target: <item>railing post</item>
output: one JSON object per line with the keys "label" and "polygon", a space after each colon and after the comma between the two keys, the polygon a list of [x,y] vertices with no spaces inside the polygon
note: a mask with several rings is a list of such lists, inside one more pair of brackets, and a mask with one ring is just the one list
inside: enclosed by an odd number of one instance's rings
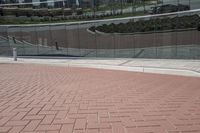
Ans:
{"label": "railing post", "polygon": [[17,49],[15,48],[13,48],[13,57],[14,61],[17,61]]}

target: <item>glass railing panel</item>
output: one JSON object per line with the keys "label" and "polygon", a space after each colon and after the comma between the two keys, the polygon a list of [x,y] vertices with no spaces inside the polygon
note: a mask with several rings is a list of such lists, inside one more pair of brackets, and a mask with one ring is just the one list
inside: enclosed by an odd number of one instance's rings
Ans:
{"label": "glass railing panel", "polygon": [[12,55],[12,50],[9,44],[9,42],[7,32],[7,27],[5,26],[0,26],[0,56],[8,56]]}
{"label": "glass railing panel", "polygon": [[7,26],[2,26],[4,25],[1,26],[0,24],[0,36],[3,37],[7,38],[8,36],[7,30]]}
{"label": "glass railing panel", "polygon": [[178,5],[178,3],[182,0],[161,0],[161,5]]}
{"label": "glass railing panel", "polygon": [[[192,0],[179,0],[179,2],[178,2],[181,5],[181,7],[180,7],[180,12],[182,9],[188,9],[188,7],[190,7],[190,4],[192,4],[190,3]],[[183,4],[184,6],[182,6]],[[189,9],[191,9],[189,8]]]}
{"label": "glass railing panel", "polygon": [[190,9],[200,9],[200,1],[198,0],[189,0],[190,5]]}
{"label": "glass railing panel", "polygon": [[189,45],[184,46],[187,47],[188,51],[189,55],[190,53],[190,58],[193,59],[199,59],[200,57],[200,37],[199,39],[200,33],[200,23],[199,25],[200,19],[200,13],[199,11],[197,12],[192,12],[188,14],[192,17],[191,18],[192,26],[194,26],[193,29],[192,29],[188,31],[189,35],[186,35],[189,37],[186,37],[188,41],[187,42]]}
{"label": "glass railing panel", "polygon": [[[1,35],[1,44],[6,41],[6,36],[10,37],[7,40],[10,47],[18,47],[20,55],[64,55],[82,57],[112,57],[131,58],[129,57],[138,58],[170,58],[193,59],[199,58],[198,48],[200,43],[199,34],[199,23],[200,19],[199,11],[187,11],[185,12],[162,14],[158,14],[151,16],[144,16],[128,18],[122,18],[105,20],[101,20],[82,22],[74,22],[63,24],[54,24],[24,25],[8,26],[8,30],[6,26],[1,26],[0,37]],[[183,4],[187,3],[187,1],[179,1]],[[169,3],[174,1],[168,0]]]}
{"label": "glass railing panel", "polygon": [[38,36],[37,35],[36,26],[32,25],[30,26],[20,26],[21,30],[22,37],[22,41],[24,41],[28,43],[37,45],[37,38]]}
{"label": "glass railing panel", "polygon": [[38,54],[39,48],[38,50],[37,40],[38,36],[37,35],[36,28],[33,24],[32,26],[20,26],[21,32],[21,41],[22,41],[21,45],[23,45],[23,54],[21,55],[38,55],[39,53]]}
{"label": "glass railing panel", "polygon": [[178,14],[177,25],[177,33],[176,31],[177,35],[177,58],[181,59],[184,58],[191,58],[190,55],[190,48],[193,44],[193,39],[192,41],[193,36],[191,36],[194,30],[196,30],[197,26],[195,23],[195,19],[194,21],[192,20],[196,18],[194,14],[194,16],[192,16],[188,13],[184,13],[182,14]]}
{"label": "glass railing panel", "polygon": [[24,49],[24,45],[22,37],[23,37],[22,33],[21,28],[20,26],[9,26],[7,30],[8,34],[8,38],[9,44],[11,49],[16,48],[17,48],[18,54],[19,55],[24,55],[25,51]]}
{"label": "glass railing panel", "polygon": [[134,35],[135,33],[134,40],[134,46],[135,48],[134,53],[134,57],[137,58],[145,58],[149,57],[150,58],[154,58],[156,55],[156,51],[154,47],[155,47],[154,40],[155,36],[154,31],[154,22],[152,18],[147,17],[145,18],[140,18],[134,19]]}
{"label": "glass railing panel", "polygon": [[93,22],[86,22],[84,23],[79,23],[79,32],[80,54],[83,57],[96,57],[97,48],[96,43],[96,35],[95,31],[92,31],[91,28],[95,26],[95,23]]}
{"label": "glass railing panel", "polygon": [[[114,22],[115,26],[114,24],[114,32],[116,33],[113,33],[114,39],[115,53],[115,57],[118,58],[130,58],[134,57],[134,48],[133,44],[134,34],[132,30],[135,27],[132,24],[132,22],[135,20],[131,19],[121,20],[119,19]],[[125,26],[128,25],[130,26]]]}
{"label": "glass railing panel", "polygon": [[21,27],[19,26],[9,26],[7,29],[7,33],[10,38],[13,38],[17,40],[22,41],[22,36]]}
{"label": "glass railing panel", "polygon": [[[54,46],[54,43],[52,39],[51,28],[49,25],[36,25],[35,30],[37,38],[38,56],[39,55],[50,55],[53,53],[52,49],[54,48],[50,48]],[[47,49],[46,49],[42,47],[51,47]]]}
{"label": "glass railing panel", "polygon": [[[114,21],[98,21],[100,22],[96,23],[96,31],[95,29],[96,34],[96,38],[97,52],[97,57],[114,57],[115,55],[115,50],[114,35],[115,34],[111,33],[114,28],[113,25],[114,25]],[[103,25],[107,25],[109,28],[107,32],[103,31],[98,29],[98,27],[103,26]]]}
{"label": "glass railing panel", "polygon": [[164,17],[160,16],[156,17],[155,22],[155,40],[156,46],[157,58],[176,58],[176,54],[177,36],[177,16],[176,14],[174,15],[167,15]]}
{"label": "glass railing panel", "polygon": [[107,17],[113,15],[115,14],[113,14],[115,10],[114,5],[115,2],[111,0],[110,1],[98,0],[93,0],[95,1],[91,1],[91,6],[89,7],[90,6],[86,7],[83,7],[83,11],[84,11],[86,16],[89,17],[87,16],[92,16],[90,17],[94,19],[99,18]]}
{"label": "glass railing panel", "polygon": [[[198,26],[198,29],[194,35],[194,42],[195,46],[193,48],[191,52],[194,53],[192,55],[193,59],[200,59],[200,23]],[[200,16],[200,12],[196,13],[199,15],[197,16]]]}
{"label": "glass railing panel", "polygon": [[54,49],[52,54],[59,56],[59,55],[64,56],[62,55],[67,55],[67,36],[66,25],[64,24],[59,24],[57,25],[50,25],[51,29],[50,27],[50,31],[52,39],[52,48]]}
{"label": "glass railing panel", "polygon": [[71,56],[80,57],[80,46],[79,33],[78,26],[75,22],[75,24],[71,23],[73,24],[67,24],[66,27],[67,45],[68,47],[68,56]]}

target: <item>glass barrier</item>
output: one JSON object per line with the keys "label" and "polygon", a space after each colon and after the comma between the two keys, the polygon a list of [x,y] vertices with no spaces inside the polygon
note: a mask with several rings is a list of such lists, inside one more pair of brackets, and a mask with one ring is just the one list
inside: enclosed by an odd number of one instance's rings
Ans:
{"label": "glass barrier", "polygon": [[12,51],[10,45],[9,44],[7,31],[7,27],[3,26],[0,26],[0,56],[11,56],[12,55]]}
{"label": "glass barrier", "polygon": [[80,55],[80,44],[79,35],[79,31],[78,26],[79,28],[78,24],[67,24],[66,27],[67,34],[66,32],[67,40],[68,52],[68,56],[72,56],[79,57]]}
{"label": "glass barrier", "polygon": [[200,1],[198,0],[189,0],[190,9],[199,9],[200,7]]}
{"label": "glass barrier", "polygon": [[155,22],[155,41],[157,48],[157,58],[176,58],[176,54],[177,36],[177,23],[175,19],[177,17],[176,13],[175,15],[169,15],[165,16],[165,18],[160,17],[156,17],[156,19],[157,25]]}
{"label": "glass barrier", "polygon": [[80,46],[80,56],[83,57],[96,57],[96,53],[97,55],[96,50],[97,49],[96,42],[96,34],[93,32],[89,30],[89,28],[95,26],[95,23],[85,22],[86,23],[81,23],[77,26],[79,26],[79,34],[78,38],[79,36]]}
{"label": "glass barrier", "polygon": [[51,35],[49,36],[53,37],[51,39],[52,42],[51,43],[53,48],[53,52],[51,53],[54,53],[56,55],[67,55],[67,40],[66,31],[67,33],[66,29],[66,25],[50,25],[50,33]]}
{"label": "glass barrier", "polygon": [[38,17],[41,18],[42,22],[48,20],[48,21],[65,19],[66,20],[70,19],[73,20],[83,20],[87,19],[89,20],[93,19],[93,20],[101,18],[108,18],[112,16],[129,16],[133,15],[137,16],[147,14],[157,14],[164,13],[187,10],[192,9],[200,9],[200,0],[77,0],[49,1],[43,0],[39,1],[39,0],[34,1],[14,3],[12,1],[8,1],[5,3],[1,4],[2,9],[0,11],[0,16],[11,16],[17,18],[21,16],[28,19],[30,18],[38,21]]}
{"label": "glass barrier", "polygon": [[8,41],[11,48],[11,49],[13,48],[17,48],[18,54],[19,55],[24,55],[25,51],[24,47],[24,43],[22,41],[22,34],[21,27],[19,26],[10,26],[10,28],[9,26],[7,30],[8,34]]}
{"label": "glass barrier", "polygon": [[[195,27],[194,30],[190,31],[191,32],[190,34],[190,38],[187,39],[190,40],[191,47],[189,44],[188,46],[190,49],[190,55],[191,59],[199,59],[200,57],[200,24],[198,24],[197,29]],[[200,22],[200,18],[197,16],[200,16],[200,12],[195,12],[197,13],[191,12],[193,13],[189,13],[191,14],[189,15],[194,17],[192,18],[194,22],[198,22],[198,23]],[[184,57],[187,58],[189,57]]]}
{"label": "glass barrier", "polygon": [[36,34],[35,32],[37,39],[36,37],[37,41],[36,45],[37,47],[37,51],[39,55],[51,55],[53,52],[53,46],[54,46],[52,34],[51,27],[50,25],[41,25],[39,26],[35,26],[35,30]]}
{"label": "glass barrier", "polygon": [[[134,39],[134,35],[130,33],[131,34],[127,34],[121,35],[117,33],[114,34],[115,51],[115,57],[120,58],[120,57],[125,58],[130,58],[134,57],[134,41],[133,43]],[[119,21],[115,21],[114,23],[120,25],[124,25],[125,23],[135,21],[131,19],[129,20],[128,18],[128,20],[123,22]],[[130,25],[129,28],[131,29],[134,27]],[[115,29],[116,31],[116,28]]]}
{"label": "glass barrier", "polygon": [[[97,28],[95,31],[96,37],[95,35],[96,39],[97,53],[97,57],[114,57],[115,46],[113,45],[115,45],[114,40],[114,35],[112,34],[107,34],[98,30]],[[110,25],[110,29],[111,31],[114,27],[111,25],[115,22],[113,21],[101,21],[103,22],[99,21],[101,22],[96,23],[95,27],[96,25],[96,27],[101,26],[104,24]]]}
{"label": "glass barrier", "polygon": [[16,47],[19,55],[32,55],[59,56],[82,57],[93,57],[138,58],[167,58],[174,59],[172,58],[183,59],[200,59],[200,11],[190,11],[173,13],[150,15],[137,17],[121,18],[102,20],[90,21],[72,22],[56,24],[22,25],[0,26],[0,39],[1,55],[10,55],[12,47]]}
{"label": "glass barrier", "polygon": [[20,27],[21,31],[21,37],[20,41],[21,41],[23,45],[22,44],[23,50],[23,55],[38,55],[39,53],[39,49],[37,45],[38,44],[37,41],[38,35],[37,37],[36,27],[34,26],[26,26],[22,27],[22,26]]}

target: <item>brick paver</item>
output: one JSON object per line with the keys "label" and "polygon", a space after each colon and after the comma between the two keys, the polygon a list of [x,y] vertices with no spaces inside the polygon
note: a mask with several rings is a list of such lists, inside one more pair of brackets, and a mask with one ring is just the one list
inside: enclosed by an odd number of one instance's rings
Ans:
{"label": "brick paver", "polygon": [[139,73],[120,71],[65,67],[60,67],[44,65],[16,64],[0,64],[0,133],[7,133],[14,132],[29,133],[33,132],[44,133],[128,133],[200,133],[200,78],[187,77],[164,75]]}

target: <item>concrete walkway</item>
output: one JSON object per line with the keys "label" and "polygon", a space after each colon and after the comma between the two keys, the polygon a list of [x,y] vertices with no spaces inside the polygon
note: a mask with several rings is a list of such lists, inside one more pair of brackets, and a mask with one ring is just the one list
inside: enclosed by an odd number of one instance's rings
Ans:
{"label": "concrete walkway", "polygon": [[29,63],[38,64],[46,64],[50,65],[67,66],[79,67],[94,68],[108,69],[115,70],[133,71],[137,72],[156,73],[165,74],[176,75],[189,76],[200,77],[200,60],[186,60],[166,59],[125,59],[127,58],[121,59],[97,58],[70,58],[62,57],[64,58],[58,57],[60,58],[54,57],[24,57],[20,57],[17,62],[14,62],[12,58],[4,57],[0,57],[0,63],[22,63],[31,64]]}

